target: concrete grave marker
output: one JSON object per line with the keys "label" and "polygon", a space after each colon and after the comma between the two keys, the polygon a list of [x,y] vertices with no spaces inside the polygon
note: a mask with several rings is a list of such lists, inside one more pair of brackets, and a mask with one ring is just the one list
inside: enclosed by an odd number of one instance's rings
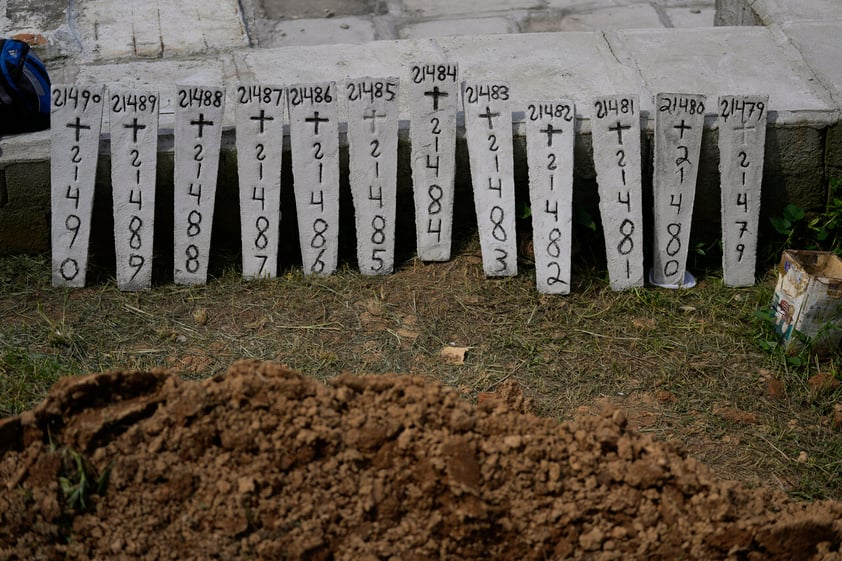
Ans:
{"label": "concrete grave marker", "polygon": [[526,115],[527,158],[529,172],[529,182],[537,290],[542,293],[568,294],[570,290],[573,168],[573,143],[575,135],[575,105],[571,100],[560,100],[535,102],[528,105]]}
{"label": "concrete grave marker", "polygon": [[729,286],[751,286],[755,284],[755,271],[761,197],[761,185],[763,172],[768,96],[723,96],[718,99],[719,119],[719,139],[723,242],[723,271],[725,284]]}
{"label": "concrete grave marker", "polygon": [[338,118],[335,82],[291,86],[286,90],[290,117],[290,132],[292,164],[299,233],[304,273],[329,275],[336,270],[338,255],[339,203],[339,169]]}
{"label": "concrete grave marker", "polygon": [[595,170],[597,174],[600,202],[600,211],[604,233],[610,285],[613,290],[621,290],[644,285],[643,229],[640,108],[638,97],[617,95],[597,98],[593,102],[593,110],[591,122]]}
{"label": "concrete grave marker", "polygon": [[660,93],[656,99],[654,171],[653,180],[654,202],[654,247],[652,281],[656,285],[673,288],[685,287],[689,283],[685,280],[686,264],[705,112],[705,96],[689,94],[672,94]]}
{"label": "concrete grave marker", "polygon": [[457,79],[459,66],[449,63],[417,64],[411,67],[409,80],[411,158],[416,224],[417,254],[422,261],[445,261],[450,260],[454,198],[456,119],[459,90]]}
{"label": "concrete grave marker", "polygon": [[51,220],[52,286],[85,287],[96,169],[98,157],[103,105],[103,87],[80,87],[68,85],[53,85],[51,89]]}
{"label": "concrete grave marker", "polygon": [[144,91],[109,92],[109,115],[111,143],[111,172],[117,283],[120,290],[129,291],[148,290],[151,286],[152,272],[158,133],[160,98],[158,92]]}
{"label": "concrete grave marker", "polygon": [[276,276],[279,239],[281,180],[281,171],[283,148],[285,99],[283,87],[258,84],[242,84],[237,87],[235,101],[236,139],[241,225],[243,278],[272,278]]}
{"label": "concrete grave marker", "polygon": [[399,82],[397,78],[366,78],[350,80],[345,85],[348,110],[348,127],[350,184],[354,203],[357,238],[357,255],[360,272],[367,275],[392,273],[394,266],[397,166],[398,114],[398,96]]}
{"label": "concrete grave marker", "polygon": [[509,100],[510,96],[509,86],[503,82],[464,82],[462,87],[464,107],[466,135],[484,271],[487,276],[515,276],[517,272],[517,255],[513,166],[512,119]]}
{"label": "concrete grave marker", "polygon": [[206,86],[177,86],[175,122],[174,223],[174,280],[176,284],[206,284],[214,209],[222,130],[225,93],[223,88]]}

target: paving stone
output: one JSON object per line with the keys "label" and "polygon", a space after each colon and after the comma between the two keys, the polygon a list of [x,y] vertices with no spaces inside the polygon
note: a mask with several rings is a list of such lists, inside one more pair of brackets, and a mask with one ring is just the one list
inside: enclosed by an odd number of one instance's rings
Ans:
{"label": "paving stone", "polygon": [[467,15],[491,14],[495,12],[505,12],[518,9],[542,8],[543,0],[484,0],[480,2],[455,2],[451,0],[403,0],[404,11],[410,16],[416,16],[428,18]]}
{"label": "paving stone", "polygon": [[79,5],[78,14],[73,23],[75,33],[81,40],[83,57],[88,60],[95,60],[137,57],[179,56],[248,46],[248,41],[238,3],[232,0],[205,0],[201,3],[187,2],[172,2],[168,0],[149,0],[140,3],[124,1],[102,0],[89,0]]}
{"label": "paving stone", "polygon": [[673,8],[664,8],[664,11],[672,27],[677,28],[691,28],[710,27],[714,25],[715,14],[716,10],[711,7],[700,8],[696,7],[675,7]]}
{"label": "paving stone", "polygon": [[784,24],[782,30],[798,49],[801,55],[814,73],[818,76],[823,86],[829,90],[837,105],[842,109],[842,64],[839,64],[840,48],[840,36],[842,36],[842,22],[838,21],[816,22]]}
{"label": "paving stone", "polygon": [[372,15],[385,12],[385,3],[375,0],[257,0],[256,4],[265,18],[273,20],[311,18],[358,15]]}
{"label": "paving stone", "polygon": [[608,8],[630,4],[629,0],[546,0],[546,8],[563,10],[568,13],[585,12],[592,11],[603,8]]}
{"label": "paving stone", "polygon": [[660,28],[665,26],[657,12],[650,4],[644,5],[622,6],[602,9],[591,12],[575,13],[564,16],[558,23],[558,27],[552,31],[590,31],[643,28]]}
{"label": "paving stone", "polygon": [[343,18],[334,18],[283,20],[269,25],[259,26],[257,36],[260,46],[264,48],[295,46],[308,46],[332,44],[357,44],[369,42],[376,39],[376,31],[374,23],[369,18],[357,17],[347,17]]}
{"label": "paving stone", "polygon": [[629,63],[633,62],[650,92],[683,90],[703,93],[711,99],[735,92],[768,92],[772,111],[777,111],[776,125],[808,121],[827,122],[830,116],[828,112],[833,106],[827,92],[817,85],[809,70],[799,63],[797,53],[793,53],[781,38],[768,29],[760,27],[741,28],[737,34],[732,28],[718,27],[698,29],[622,30],[605,35],[613,52]]}
{"label": "paving stone", "polygon": [[406,24],[402,26],[399,32],[400,38],[405,39],[422,38],[436,36],[474,35],[513,33],[517,30],[512,20],[502,17],[487,17],[485,18],[455,19],[441,19],[433,21]]}
{"label": "paving stone", "polygon": [[801,0],[797,2],[786,0],[750,0],[752,10],[756,13],[762,24],[766,25],[813,21],[821,22],[834,21],[842,21],[842,12],[838,0]]}

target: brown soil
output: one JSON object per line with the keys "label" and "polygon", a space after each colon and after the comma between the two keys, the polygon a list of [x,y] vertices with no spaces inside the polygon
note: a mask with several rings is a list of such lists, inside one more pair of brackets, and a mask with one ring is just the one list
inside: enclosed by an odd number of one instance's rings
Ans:
{"label": "brown soil", "polygon": [[[455,390],[416,377],[344,375],[324,384],[269,363],[238,362],[223,376],[198,382],[185,382],[165,372],[121,372],[62,379],[35,410],[0,422],[0,559],[304,559],[308,560],[547,559],[809,559],[842,560],[842,503],[797,504],[770,490],[750,490],[715,478],[708,469],[676,447],[630,431],[619,409],[561,424],[519,410],[530,404],[506,385],[500,399],[486,397],[478,407],[466,402]],[[111,470],[107,488],[85,492],[85,508],[71,509],[66,489],[79,481],[75,459],[80,457],[90,480]]]}

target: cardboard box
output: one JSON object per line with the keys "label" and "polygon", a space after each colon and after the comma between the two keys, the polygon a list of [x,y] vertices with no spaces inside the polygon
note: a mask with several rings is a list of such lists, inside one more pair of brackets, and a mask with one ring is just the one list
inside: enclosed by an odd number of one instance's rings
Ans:
{"label": "cardboard box", "polygon": [[777,330],[786,349],[796,351],[808,344],[816,354],[829,353],[837,348],[842,337],[842,258],[830,252],[799,250],[785,250],[780,263],[773,303]]}

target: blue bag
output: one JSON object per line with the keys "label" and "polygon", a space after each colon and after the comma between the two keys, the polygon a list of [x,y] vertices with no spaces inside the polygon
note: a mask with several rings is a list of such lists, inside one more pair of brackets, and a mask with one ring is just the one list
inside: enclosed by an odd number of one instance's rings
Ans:
{"label": "blue bag", "polygon": [[46,68],[39,58],[31,51],[27,43],[14,39],[0,39],[0,134],[28,132],[50,128],[50,81]]}

